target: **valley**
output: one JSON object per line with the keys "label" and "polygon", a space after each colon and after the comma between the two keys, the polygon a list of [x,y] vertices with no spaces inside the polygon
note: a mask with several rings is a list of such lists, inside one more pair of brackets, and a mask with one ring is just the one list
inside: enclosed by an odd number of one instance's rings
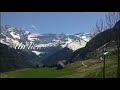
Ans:
{"label": "valley", "polygon": [[[66,65],[65,68],[60,70],[56,70],[56,67],[52,68],[44,67],[46,68],[37,68],[29,69],[31,68],[16,70],[17,71],[13,71],[2,73],[0,75],[1,75],[0,77],[3,78],[103,78],[103,70],[102,72],[103,65],[103,61],[97,62],[97,60],[93,59],[87,59],[89,60],[85,60],[84,63],[89,67],[86,67],[82,65],[82,61],[77,61],[73,63]],[[106,78],[116,78],[117,68],[117,66],[116,53],[112,53],[114,54],[108,56],[106,60]]]}
{"label": "valley", "polygon": [[[93,31],[82,32],[83,27],[89,29],[89,30],[92,28],[88,28],[91,23],[93,24],[93,22],[85,18],[84,19],[81,24],[79,28],[77,26],[75,30],[72,26],[73,25],[77,25],[75,23],[78,19],[77,18],[75,22],[73,18],[74,23],[70,21],[69,20],[71,18],[67,19],[66,19],[67,17],[62,20],[58,18],[56,18],[60,20],[58,21],[52,17],[53,21],[47,14],[46,17],[50,18],[50,23],[49,20],[45,23],[41,23],[41,27],[44,28],[43,30],[47,29],[46,33],[41,33],[42,31],[35,26],[30,24],[31,28],[32,26],[31,31],[23,28],[16,27],[9,24],[5,24],[0,26],[0,78],[119,78],[120,76],[120,12],[111,12],[107,14],[106,15],[105,20],[101,19],[96,24],[95,28],[93,28]],[[56,32],[55,29],[62,30],[59,32],[64,32],[64,28],[68,28],[67,22],[69,24],[70,30],[65,29],[69,32],[67,33],[72,33],[69,31],[73,29],[73,32],[77,31],[78,33],[70,34],[62,33],[58,33],[59,31],[56,34],[52,31]],[[40,21],[38,21],[39,23],[35,23],[36,21],[33,20],[36,25],[40,26],[39,25]],[[62,26],[57,27],[56,25],[62,25],[65,27],[60,27]],[[83,24],[85,19],[87,24]],[[33,33],[34,30],[39,33]],[[22,25],[24,21],[20,21]],[[25,23],[27,28],[28,23]],[[54,28],[50,26],[53,24]],[[90,18],[94,19],[91,15]],[[43,15],[40,12],[39,15]],[[16,20],[13,22],[17,23]],[[69,21],[65,21],[65,19],[68,20]],[[48,20],[42,20],[44,21],[42,22],[46,21]],[[71,26],[70,24],[71,22],[72,24]],[[54,15],[56,16],[55,12]],[[76,18],[75,15],[74,18]],[[96,19],[97,21],[97,16]],[[57,24],[60,23],[62,24]],[[54,29],[53,31],[51,30]]]}

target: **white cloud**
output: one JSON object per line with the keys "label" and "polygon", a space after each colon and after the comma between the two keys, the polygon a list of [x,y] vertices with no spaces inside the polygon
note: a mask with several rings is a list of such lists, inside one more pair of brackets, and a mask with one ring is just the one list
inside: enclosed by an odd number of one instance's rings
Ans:
{"label": "white cloud", "polygon": [[39,30],[35,27],[37,26],[31,25],[31,27],[32,27],[37,30]]}

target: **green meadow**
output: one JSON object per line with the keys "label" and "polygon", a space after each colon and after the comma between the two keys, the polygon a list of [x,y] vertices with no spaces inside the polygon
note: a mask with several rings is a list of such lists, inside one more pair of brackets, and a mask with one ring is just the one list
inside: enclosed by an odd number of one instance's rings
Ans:
{"label": "green meadow", "polygon": [[[41,68],[29,68],[17,70],[8,72],[0,73],[0,77],[3,78],[102,78],[103,76],[103,61],[99,61],[95,59],[89,59],[84,61],[83,61],[86,66],[87,64],[87,67],[85,67],[82,63],[82,61],[77,61],[73,63],[68,64],[63,68],[65,69],[56,70],[56,68],[47,68],[49,67]],[[106,62],[106,66],[105,71],[106,69],[105,75],[106,73],[106,78],[116,78],[117,66],[117,56],[115,55],[109,55],[108,57],[107,55]]]}

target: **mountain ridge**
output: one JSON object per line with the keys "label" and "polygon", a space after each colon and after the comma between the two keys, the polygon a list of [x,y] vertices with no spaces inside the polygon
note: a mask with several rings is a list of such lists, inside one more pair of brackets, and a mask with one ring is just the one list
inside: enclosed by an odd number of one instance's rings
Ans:
{"label": "mountain ridge", "polygon": [[[32,33],[28,31],[23,31],[22,29],[18,29],[13,27],[9,25],[4,25],[6,26],[1,26],[0,36],[1,38],[0,42],[16,49],[30,49],[30,51],[34,53],[40,57],[42,59],[44,59],[49,56],[66,47],[66,46],[72,50],[75,51],[77,49],[81,48],[81,45],[83,48],[86,44],[87,43],[83,40],[87,39],[89,41],[91,38],[91,34],[89,34],[79,33],[74,35],[61,33],[62,34],[54,34],[50,33],[38,34]],[[82,44],[80,45],[79,46],[81,40]]]}

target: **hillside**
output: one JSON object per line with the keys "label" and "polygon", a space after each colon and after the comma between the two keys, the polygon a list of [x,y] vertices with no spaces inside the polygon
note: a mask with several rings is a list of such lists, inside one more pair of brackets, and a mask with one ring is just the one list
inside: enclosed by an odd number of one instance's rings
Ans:
{"label": "hillside", "polygon": [[59,61],[64,60],[69,60],[71,55],[72,55],[73,51],[70,49],[66,47],[67,48],[65,48],[61,50],[60,50],[47,58],[47,59],[43,61],[44,64],[51,65],[55,64]]}
{"label": "hillside", "polygon": [[24,55],[24,54],[19,52],[13,48],[11,48],[6,45],[0,43],[0,72],[2,72],[14,70],[22,68],[29,68],[33,66],[32,60],[31,60],[26,56],[28,55]]}
{"label": "hillside", "polygon": [[79,49],[74,52],[71,57],[71,61],[73,61],[79,58],[84,59],[89,55],[87,54],[89,54],[93,52],[93,53],[98,49],[108,43],[112,43],[113,41],[117,41],[118,38],[120,38],[120,19],[115,25],[113,28],[109,29],[106,30],[100,33],[93,38],[87,43],[85,47]]}
{"label": "hillside", "polygon": [[[39,68],[29,69],[31,68],[24,69],[13,71],[3,73],[2,72],[0,77],[3,78],[7,78],[5,77],[10,78],[100,78],[104,77],[102,75],[102,69],[103,61],[98,60],[94,59],[90,58],[92,59],[85,60],[84,63],[84,64],[88,66],[87,67],[83,66],[82,61],[76,61],[73,63],[66,65],[64,69],[58,70],[55,69],[57,68]],[[106,78],[116,78],[117,63],[117,59],[116,52],[112,52],[112,54],[108,55],[106,58]]]}

